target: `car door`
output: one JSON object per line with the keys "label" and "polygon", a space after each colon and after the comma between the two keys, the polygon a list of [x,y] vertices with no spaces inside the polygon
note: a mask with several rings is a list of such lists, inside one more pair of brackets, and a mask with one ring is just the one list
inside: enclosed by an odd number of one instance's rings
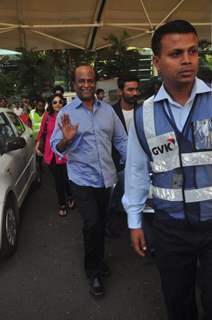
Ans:
{"label": "car door", "polygon": [[[17,200],[21,197],[21,193],[23,189],[25,184],[25,180],[23,174],[23,170],[25,163],[25,156],[21,149],[20,149],[0,154],[0,167],[1,185],[2,193],[7,192],[7,188],[13,189],[16,195]],[[5,114],[6,113],[0,112],[0,135],[5,138],[5,142],[11,138],[16,137],[16,133],[8,119]]]}
{"label": "car door", "polygon": [[20,136],[24,138],[26,142],[26,146],[22,150],[24,159],[23,178],[25,182],[25,189],[28,189],[28,187],[31,182],[32,178],[35,173],[36,165],[35,156],[35,152],[33,134],[31,129],[23,124],[21,120],[12,112],[7,112],[7,116],[8,116],[10,121],[11,121],[17,136]]}

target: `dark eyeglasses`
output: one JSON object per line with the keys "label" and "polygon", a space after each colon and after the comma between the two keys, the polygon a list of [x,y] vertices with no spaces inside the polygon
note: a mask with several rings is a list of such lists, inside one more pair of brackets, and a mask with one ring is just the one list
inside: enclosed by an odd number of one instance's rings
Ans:
{"label": "dark eyeglasses", "polygon": [[56,100],[51,103],[56,104],[58,104],[56,103],[63,104],[63,101],[61,100],[56,101]]}

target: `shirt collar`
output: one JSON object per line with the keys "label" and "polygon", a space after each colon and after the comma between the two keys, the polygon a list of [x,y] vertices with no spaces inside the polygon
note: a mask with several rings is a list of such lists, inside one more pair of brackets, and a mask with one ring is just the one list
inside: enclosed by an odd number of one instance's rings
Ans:
{"label": "shirt collar", "polygon": [[[204,82],[201,79],[197,78],[196,78],[193,86],[190,98],[188,99],[188,103],[191,99],[192,101],[196,95],[197,94],[212,92],[212,89]],[[161,101],[167,99],[168,99],[169,102],[173,104],[177,104],[170,96],[166,90],[163,83],[158,92],[154,98],[154,102]]]}
{"label": "shirt collar", "polygon": [[[84,105],[80,98],[77,96],[76,96],[74,100],[72,102],[72,107],[76,109],[79,108],[79,107]],[[94,103],[94,108],[97,107],[101,106],[101,102],[102,103],[100,100],[96,100],[95,98]]]}

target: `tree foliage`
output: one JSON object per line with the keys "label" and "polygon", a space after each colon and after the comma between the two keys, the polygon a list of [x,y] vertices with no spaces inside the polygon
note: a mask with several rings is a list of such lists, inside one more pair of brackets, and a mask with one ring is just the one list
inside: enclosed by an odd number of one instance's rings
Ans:
{"label": "tree foliage", "polygon": [[199,43],[199,48],[200,48],[199,52],[200,60],[200,65],[199,69],[198,76],[206,82],[211,83],[212,81],[212,54],[211,43],[206,40],[201,40]]}
{"label": "tree foliage", "polygon": [[[92,52],[78,49],[54,50],[36,52],[23,50],[21,55],[15,60],[13,66],[8,65],[8,58],[1,58],[0,64],[1,68],[0,77],[0,94],[9,98],[28,94],[31,98],[46,92],[50,92],[56,81],[63,85],[67,91],[70,89],[70,76],[76,66],[83,63],[90,64],[96,68],[98,75],[98,79],[108,79],[120,76],[126,76],[134,70],[135,74],[139,70],[141,55],[137,49],[127,50],[126,40],[129,36],[126,31],[119,38],[112,34],[106,38],[110,46],[101,50]],[[211,44],[203,39],[200,43],[200,65],[199,76],[207,81],[212,81],[212,57]]]}
{"label": "tree foliage", "polygon": [[9,73],[5,72],[5,70],[3,70],[0,74],[0,96],[7,97],[5,98],[10,98],[16,95],[16,88],[15,84],[16,80],[15,74],[11,72]]}
{"label": "tree foliage", "polygon": [[120,38],[119,38],[112,34],[109,35],[106,39],[110,45],[109,47],[102,49],[98,51],[92,52],[80,50],[69,50],[69,54],[71,59],[70,68],[70,72],[78,65],[83,63],[87,63],[93,65],[97,71],[98,77],[100,79],[108,79],[120,76],[121,75],[128,75],[130,70],[139,68],[139,60],[141,57],[139,51],[135,49],[128,50],[126,43],[127,36],[129,36],[127,32],[123,32]]}
{"label": "tree foliage", "polygon": [[53,87],[56,79],[63,79],[63,84],[66,90],[70,90],[70,76],[76,66],[83,63],[94,65],[97,71],[99,79],[108,79],[128,74],[130,69],[138,69],[138,62],[140,58],[140,54],[136,49],[128,50],[125,42],[128,35],[125,31],[120,38],[110,34],[107,39],[110,44],[110,47],[95,52],[85,51],[78,49],[54,50],[36,52],[30,51],[22,50],[22,55],[18,57],[15,63],[15,68],[11,69],[5,69],[5,73],[1,74],[0,81],[2,84],[0,91],[1,95],[20,96],[25,93],[32,98],[45,92],[50,92],[52,87]]}
{"label": "tree foliage", "polygon": [[30,96],[34,96],[41,95],[43,91],[49,90],[53,85],[55,80],[54,75],[55,77],[55,68],[53,62],[53,57],[47,53],[43,52],[31,52],[23,51],[23,52],[18,62],[17,69],[17,89],[29,95]]}
{"label": "tree foliage", "polygon": [[9,98],[15,98],[19,97],[24,94],[28,95],[32,98],[42,94],[42,92],[48,91],[53,85],[55,80],[55,69],[53,61],[53,57],[47,52],[36,52],[23,50],[21,55],[17,57],[13,62],[12,60],[12,65],[8,64],[8,61],[1,63],[0,84],[0,94]]}

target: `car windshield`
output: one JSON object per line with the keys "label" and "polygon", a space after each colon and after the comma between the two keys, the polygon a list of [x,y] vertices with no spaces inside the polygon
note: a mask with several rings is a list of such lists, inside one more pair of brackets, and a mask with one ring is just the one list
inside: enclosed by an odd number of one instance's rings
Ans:
{"label": "car windshield", "polygon": [[8,120],[3,113],[0,113],[0,136],[1,136],[7,139],[10,138],[15,137],[15,134]]}

